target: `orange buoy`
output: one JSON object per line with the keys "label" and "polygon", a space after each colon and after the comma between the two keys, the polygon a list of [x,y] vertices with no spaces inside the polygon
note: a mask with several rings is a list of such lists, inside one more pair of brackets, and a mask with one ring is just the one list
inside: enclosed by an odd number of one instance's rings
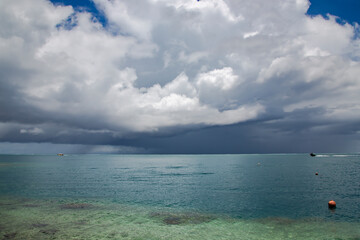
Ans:
{"label": "orange buoy", "polygon": [[328,202],[328,207],[332,209],[335,208],[336,208],[336,202],[332,200]]}
{"label": "orange buoy", "polygon": [[316,172],[315,175],[318,175],[318,172]]}

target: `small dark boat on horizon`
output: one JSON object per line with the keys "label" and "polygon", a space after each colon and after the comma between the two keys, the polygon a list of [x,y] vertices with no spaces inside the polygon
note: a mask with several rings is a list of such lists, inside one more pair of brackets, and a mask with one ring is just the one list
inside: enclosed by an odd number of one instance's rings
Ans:
{"label": "small dark boat on horizon", "polygon": [[315,157],[317,155],[313,153],[310,153],[311,158],[312,157]]}

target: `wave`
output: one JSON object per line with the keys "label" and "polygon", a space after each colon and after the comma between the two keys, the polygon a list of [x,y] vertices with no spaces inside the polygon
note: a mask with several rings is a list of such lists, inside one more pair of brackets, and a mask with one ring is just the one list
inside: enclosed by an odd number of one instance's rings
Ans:
{"label": "wave", "polygon": [[211,172],[190,172],[188,173],[162,173],[158,175],[163,176],[187,176],[202,175],[211,175],[215,173]]}
{"label": "wave", "polygon": [[170,166],[166,167],[166,169],[177,169],[186,168],[186,166]]}

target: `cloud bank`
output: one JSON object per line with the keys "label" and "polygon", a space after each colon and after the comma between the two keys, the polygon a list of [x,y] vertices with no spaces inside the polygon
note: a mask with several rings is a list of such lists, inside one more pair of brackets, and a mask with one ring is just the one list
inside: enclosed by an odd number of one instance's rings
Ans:
{"label": "cloud bank", "polygon": [[[190,0],[140,0],[135,2],[128,0],[92,0],[107,20],[107,24],[102,24],[90,12],[76,11],[70,6],[54,5],[47,0],[19,1],[3,0],[0,4],[0,141],[18,143],[30,142],[93,145],[95,149],[101,146],[119,146],[119,149],[136,148],[159,152],[174,152],[177,145],[179,152],[197,152],[188,146],[181,149],[186,134],[194,135],[193,141],[202,141],[210,135],[222,142],[219,129],[238,129],[232,138],[250,142],[245,146],[218,145],[218,152],[246,152],[247,148],[254,152],[260,151],[259,142],[265,150],[271,146],[263,141],[281,144],[294,138],[289,135],[299,136],[295,141],[309,141],[305,136],[342,136],[345,145],[358,143],[360,128],[358,123],[360,119],[360,40],[355,36],[359,25],[339,24],[334,16],[323,17],[306,15],[310,3],[306,0],[276,0],[272,1],[256,0],[203,0],[198,2]],[[103,147],[115,152],[114,147]]]}

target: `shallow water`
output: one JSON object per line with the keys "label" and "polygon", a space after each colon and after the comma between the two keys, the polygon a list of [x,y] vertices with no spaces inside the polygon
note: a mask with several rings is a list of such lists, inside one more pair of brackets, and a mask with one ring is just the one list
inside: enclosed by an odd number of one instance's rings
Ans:
{"label": "shallow water", "polygon": [[[56,156],[0,156],[0,238],[7,239],[292,239],[360,239],[360,174],[360,155],[323,155],[313,158],[301,155],[72,155],[60,157]],[[337,202],[337,209],[328,210],[327,202],[332,199]]]}

